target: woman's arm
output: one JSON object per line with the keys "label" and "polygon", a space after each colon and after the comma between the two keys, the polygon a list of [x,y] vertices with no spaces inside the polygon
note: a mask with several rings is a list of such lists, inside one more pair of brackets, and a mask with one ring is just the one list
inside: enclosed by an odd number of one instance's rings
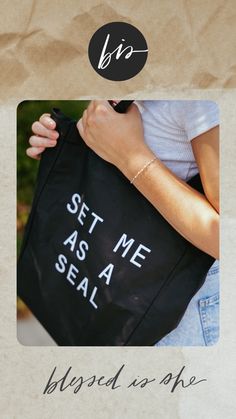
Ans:
{"label": "woman's arm", "polygon": [[[219,170],[219,131],[216,127],[192,140],[192,146],[199,169],[206,197],[196,191],[174,174],[158,159],[154,162],[136,178],[134,183],[136,187],[154,206],[173,227],[183,236],[197,247],[216,258],[219,259],[219,188],[218,184]],[[142,167],[155,157],[153,153],[144,142],[141,119],[137,108],[134,104],[125,115],[116,114],[105,101],[92,101],[82,118],[77,125],[81,135],[88,146],[103,158],[118,167],[130,181]]]}
{"label": "woman's arm", "polygon": [[[137,188],[155,207],[172,226],[183,236],[197,247],[211,255],[218,260],[219,256],[219,215],[213,205],[218,209],[219,205],[217,199],[218,191],[214,184],[214,177],[205,174],[203,178],[203,187],[208,193],[208,199],[196,191],[170,171],[160,160],[157,160],[145,171],[136,179],[135,184]],[[142,167],[148,159],[154,158],[148,149],[143,154],[136,158],[135,161],[131,161],[121,170],[130,180],[138,167]],[[203,163],[204,155],[197,150],[198,158],[202,164],[203,170],[208,171]],[[198,141],[204,141],[204,135]],[[215,165],[215,170],[217,173],[217,165]],[[197,140],[195,144],[199,145]]]}
{"label": "woman's arm", "polygon": [[[219,128],[217,127],[193,139],[191,143],[199,169],[206,197],[196,191],[174,174],[158,159],[141,174],[135,181],[135,185],[140,191],[157,209],[178,232],[197,247],[218,259],[219,253]],[[88,146],[104,159],[117,166],[130,181],[142,167],[155,157],[144,141],[143,128],[140,114],[136,106],[132,105],[126,114],[117,114],[106,101],[92,101],[77,125],[81,135]],[[27,149],[27,153],[30,157],[38,159],[45,148],[55,146],[59,135],[55,130],[55,122],[51,119],[49,114],[45,114],[32,125],[33,135],[30,139],[31,147]]]}
{"label": "woman's arm", "polygon": [[205,194],[209,201],[219,214],[219,126],[218,126],[195,138],[191,142],[193,151],[199,170]]}

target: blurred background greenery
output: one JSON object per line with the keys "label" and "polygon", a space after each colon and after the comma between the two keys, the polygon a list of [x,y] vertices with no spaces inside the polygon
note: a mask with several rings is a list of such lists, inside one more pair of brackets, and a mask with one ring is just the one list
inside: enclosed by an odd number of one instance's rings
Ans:
{"label": "blurred background greenery", "polygon": [[[50,113],[53,107],[59,108],[63,113],[72,118],[78,120],[87,106],[89,101],[25,101],[20,103],[17,109],[17,254],[19,255],[21,245],[24,232],[24,228],[29,214],[33,196],[39,161],[29,158],[26,154],[26,150],[29,146],[28,140],[32,134],[31,127],[33,122],[39,119],[40,116],[44,113]],[[18,307],[18,316],[23,317],[27,315],[28,311],[24,304],[18,299],[17,305]]]}

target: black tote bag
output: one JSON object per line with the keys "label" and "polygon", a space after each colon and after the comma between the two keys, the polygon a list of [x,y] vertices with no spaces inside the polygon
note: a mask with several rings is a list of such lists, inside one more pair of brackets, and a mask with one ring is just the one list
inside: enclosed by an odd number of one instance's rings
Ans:
{"label": "black tote bag", "polygon": [[[150,203],[125,177],[116,167],[102,159],[89,149],[79,135],[75,122],[61,113],[58,109],[54,109],[52,115],[60,135],[56,147],[44,151],[40,163],[35,194],[31,212],[27,224],[18,266],[17,286],[18,294],[54,339],[58,345],[91,346],[146,346],[153,345],[177,326],[191,299],[201,286],[214,259],[191,244],[175,231]],[[194,188],[203,193],[199,174],[188,182]],[[121,101],[115,109],[123,113],[132,101]]]}

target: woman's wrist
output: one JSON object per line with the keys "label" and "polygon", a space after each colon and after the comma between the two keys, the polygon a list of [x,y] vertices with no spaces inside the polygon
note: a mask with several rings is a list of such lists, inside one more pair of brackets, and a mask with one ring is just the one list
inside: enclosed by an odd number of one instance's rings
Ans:
{"label": "woman's wrist", "polygon": [[140,176],[142,175],[141,170],[147,166],[147,171],[148,169],[148,165],[152,160],[156,158],[155,154],[150,150],[146,144],[144,144],[134,151],[131,155],[126,157],[118,166],[119,170],[123,171],[121,172],[131,181],[140,171]]}

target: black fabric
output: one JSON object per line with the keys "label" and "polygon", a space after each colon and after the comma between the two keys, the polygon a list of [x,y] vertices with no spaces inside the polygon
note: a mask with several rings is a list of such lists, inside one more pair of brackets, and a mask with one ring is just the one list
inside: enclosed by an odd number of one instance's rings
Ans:
{"label": "black fabric", "polygon": [[[60,134],[57,146],[44,151],[40,164],[36,189],[30,217],[27,224],[21,253],[18,264],[18,294],[59,345],[111,346],[116,345],[152,345],[177,326],[193,296],[201,286],[214,259],[195,247],[178,234],[136,188],[123,175],[116,167],[106,162],[89,149],[81,138],[76,127],[76,122],[64,116],[58,109],[54,109],[52,114]],[[199,174],[187,183],[203,193]],[[123,236],[123,247],[117,245]]]}

